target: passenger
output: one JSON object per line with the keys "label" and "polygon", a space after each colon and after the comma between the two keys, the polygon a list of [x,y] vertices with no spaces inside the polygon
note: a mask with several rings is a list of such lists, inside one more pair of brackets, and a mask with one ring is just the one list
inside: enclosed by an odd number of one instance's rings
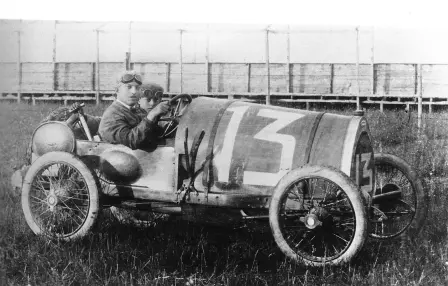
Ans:
{"label": "passenger", "polygon": [[156,105],[160,103],[164,90],[160,85],[153,83],[149,83],[147,84],[143,84],[141,87],[141,96],[139,100],[139,104],[142,109],[143,109],[147,112],[151,111]]}
{"label": "passenger", "polygon": [[133,149],[137,149],[154,144],[158,137],[157,132],[159,130],[158,121],[160,117],[168,112],[170,107],[168,102],[161,102],[147,112],[143,109],[138,107],[138,103],[140,95],[140,90],[142,83],[142,77],[134,71],[125,71],[117,79],[117,85],[115,90],[116,94],[116,100],[107,108],[102,117],[99,128],[99,133],[103,141],[115,144],[122,144]]}

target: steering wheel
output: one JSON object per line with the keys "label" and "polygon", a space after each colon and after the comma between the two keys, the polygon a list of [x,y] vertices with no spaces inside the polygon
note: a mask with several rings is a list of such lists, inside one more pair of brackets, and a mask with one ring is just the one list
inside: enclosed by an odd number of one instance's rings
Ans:
{"label": "steering wheel", "polygon": [[93,141],[93,137],[92,136],[85,117],[84,114],[83,108],[86,104],[82,103],[74,102],[70,108],[69,107],[68,113],[71,114],[69,118],[65,121],[72,129],[76,124],[80,123],[81,125],[81,129],[84,134],[89,141]]}
{"label": "steering wheel", "polygon": [[192,98],[191,95],[187,94],[180,94],[175,96],[168,101],[171,106],[174,106],[176,103],[176,107],[171,109],[169,116],[166,116],[159,119],[159,121],[168,121],[168,122],[164,128],[162,135],[159,137],[162,138],[168,136],[172,131],[176,130],[174,129],[170,132],[169,132],[174,123],[178,123],[178,119],[183,113],[187,106],[192,102]]}

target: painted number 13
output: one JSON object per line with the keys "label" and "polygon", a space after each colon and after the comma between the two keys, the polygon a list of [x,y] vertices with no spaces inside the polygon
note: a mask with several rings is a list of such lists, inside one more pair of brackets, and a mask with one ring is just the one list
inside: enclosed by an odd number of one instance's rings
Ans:
{"label": "painted number 13", "polygon": [[[243,184],[254,185],[275,186],[282,177],[292,168],[293,160],[293,156],[296,144],[295,138],[291,135],[277,133],[277,132],[298,119],[306,115],[269,109],[260,109],[257,116],[275,119],[275,121],[267,125],[254,136],[255,139],[278,143],[282,145],[279,170],[275,173],[247,171],[243,172]],[[224,138],[223,146],[220,153],[216,158],[216,166],[218,170],[218,181],[226,183],[229,182],[230,167],[238,128],[245,113],[250,106],[239,106],[226,109],[233,113],[225,133]]]}

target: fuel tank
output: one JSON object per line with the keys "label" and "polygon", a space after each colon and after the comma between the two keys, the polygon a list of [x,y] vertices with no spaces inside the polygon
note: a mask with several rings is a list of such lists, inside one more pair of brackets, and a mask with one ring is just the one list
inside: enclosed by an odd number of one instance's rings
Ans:
{"label": "fuel tank", "polygon": [[256,104],[239,101],[232,101],[200,97],[193,101],[181,119],[176,136],[175,149],[177,153],[184,154],[185,131],[188,127],[188,148],[192,149],[193,139],[204,129],[205,135],[199,147],[196,162],[196,170],[204,163],[204,168],[195,181],[195,186],[199,191],[215,193],[230,192],[264,195],[270,194],[281,178],[290,170],[309,164],[335,167],[349,176],[366,192],[370,193],[374,185],[374,169],[373,152],[368,124],[363,116],[348,116]]}

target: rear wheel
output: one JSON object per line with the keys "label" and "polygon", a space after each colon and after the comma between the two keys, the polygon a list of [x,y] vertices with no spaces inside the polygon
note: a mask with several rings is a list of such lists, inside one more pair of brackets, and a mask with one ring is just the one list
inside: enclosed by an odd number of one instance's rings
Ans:
{"label": "rear wheel", "polygon": [[370,225],[370,237],[377,239],[388,239],[408,234],[413,235],[417,235],[425,221],[428,209],[428,195],[416,173],[409,164],[400,158],[390,154],[385,154],[379,153],[374,155],[376,174],[376,186],[371,209],[369,213]]}
{"label": "rear wheel", "polygon": [[362,247],[367,235],[367,220],[364,205],[358,187],[342,172],[333,168],[314,166],[305,166],[290,172],[281,179],[274,192],[270,203],[269,218],[272,232],[275,240],[279,247],[286,256],[297,262],[310,266],[337,265],[351,260]]}
{"label": "rear wheel", "polygon": [[97,218],[99,207],[99,196],[97,184],[94,175],[82,161],[72,154],[64,152],[49,152],[38,158],[30,167],[25,177],[22,192],[22,207],[26,221],[34,233],[38,235],[43,235],[51,239],[66,241],[83,237],[91,230]]}

